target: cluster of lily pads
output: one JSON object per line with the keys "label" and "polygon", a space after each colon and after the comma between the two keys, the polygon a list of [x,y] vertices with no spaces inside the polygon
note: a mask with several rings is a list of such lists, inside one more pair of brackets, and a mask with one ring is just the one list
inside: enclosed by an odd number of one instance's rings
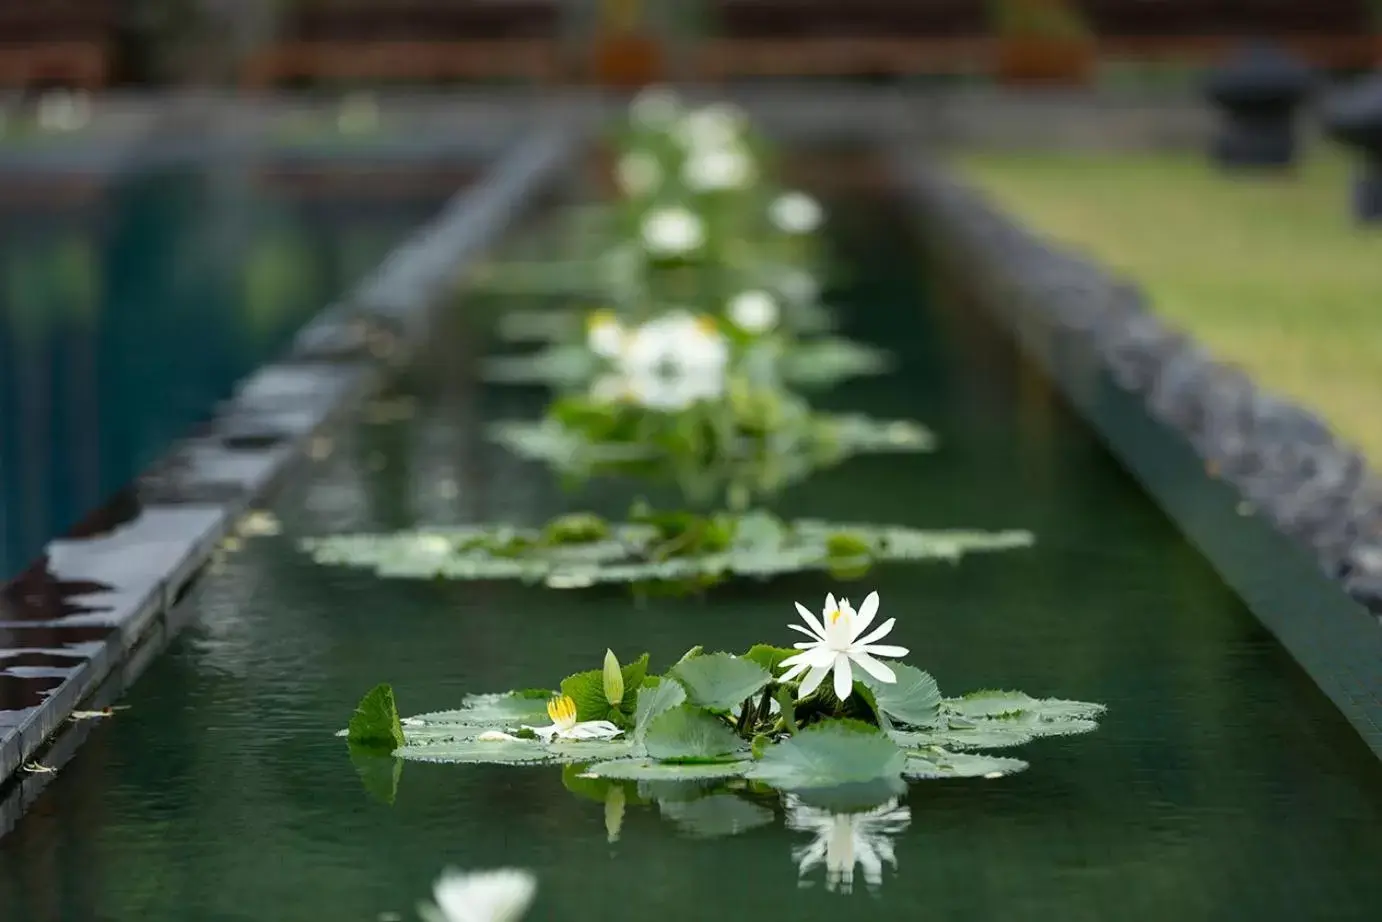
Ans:
{"label": "cluster of lily pads", "polygon": [[665,782],[753,781],[830,810],[871,808],[900,795],[907,780],[1003,776],[1025,769],[1027,762],[981,752],[1023,744],[1039,737],[1084,733],[1094,729],[1102,704],[1035,698],[1013,691],[982,691],[947,699],[928,673],[897,660],[909,650],[882,642],[893,629],[895,618],[875,624],[880,605],[875,591],[858,608],[828,595],[820,616],[798,603],[802,623],[790,626],[808,638],[791,649],[759,644],[739,654],[691,649],[661,675],[651,674],[647,653],[623,664],[608,650],[601,667],[566,677],[557,687],[470,696],[458,709],[399,719],[391,687],[382,684],[365,696],[344,735],[354,747],[381,748],[397,759],[429,762],[580,765],[577,777],[590,780]]}
{"label": "cluster of lily pads", "polygon": [[832,523],[807,518],[788,522],[762,511],[703,515],[687,512],[656,512],[636,506],[630,522],[612,524],[589,512],[560,516],[540,529],[499,526],[440,528],[384,534],[345,534],[304,540],[303,545],[317,563],[371,570],[381,577],[421,579],[516,580],[564,590],[611,583],[627,583],[645,587],[704,589],[734,577],[764,579],[790,572],[822,570],[838,578],[860,578],[879,562],[931,560],[957,562],[964,554],[1021,548],[1032,544],[1033,536],[1026,531],[983,532]]}

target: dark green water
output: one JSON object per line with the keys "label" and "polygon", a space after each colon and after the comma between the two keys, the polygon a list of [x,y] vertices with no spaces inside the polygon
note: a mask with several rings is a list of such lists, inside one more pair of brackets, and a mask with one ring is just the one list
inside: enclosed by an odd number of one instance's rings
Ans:
{"label": "dark green water", "polygon": [[910,826],[893,840],[897,865],[876,892],[825,893],[820,869],[802,887],[792,852],[811,837],[775,820],[734,838],[695,839],[654,806],[629,806],[618,842],[607,842],[604,806],[565,791],[559,769],[406,764],[393,807],[368,799],[340,741],[331,735],[371,683],[391,680],[408,714],[455,705],[464,693],[540,685],[596,663],[607,644],[625,655],[648,650],[663,668],[693,643],[734,650],[760,640],[787,642],[793,599],[815,605],[834,584],[821,575],[639,608],[620,595],[570,595],[517,587],[379,581],[366,574],[314,568],[292,550],[292,534],[486,519],[541,520],[561,500],[541,469],[517,465],[476,437],[477,420],[537,409],[537,395],[477,387],[467,371],[479,346],[459,319],[407,384],[421,399],[413,419],[355,428],[279,505],[286,535],[256,540],[188,598],[199,620],[127,696],[130,708],[100,728],[15,832],[0,843],[0,907],[25,922],[232,922],[408,918],[441,867],[527,866],[540,876],[539,899],[530,919],[573,921],[876,918],[1072,922],[1372,920],[1382,899],[1382,768],[1325,700],[1095,442],[984,323],[928,296],[917,251],[881,204],[856,201],[840,211],[839,238],[857,278],[835,301],[853,316],[850,332],[897,350],[904,372],[834,391],[831,404],[924,419],[945,439],[940,455],[858,460],[797,488],[781,505],[792,513],[932,526],[1032,527],[1038,547],[949,565],[886,568],[848,593],[878,589],[898,641],[952,693],[995,684],[1110,704],[1100,733],[1023,747],[1031,770],[1005,780],[916,784],[909,793]]}
{"label": "dark green water", "polygon": [[290,181],[239,164],[227,169],[184,169],[131,174],[104,184],[81,177],[29,179],[26,195],[24,179],[11,177],[0,184],[0,576],[9,577],[35,558],[45,544],[126,484],[228,396],[234,382],[283,348],[297,327],[371,268],[410,230],[436,210],[452,187],[444,181],[396,195],[336,195],[331,214],[321,211],[322,196],[309,175]]}

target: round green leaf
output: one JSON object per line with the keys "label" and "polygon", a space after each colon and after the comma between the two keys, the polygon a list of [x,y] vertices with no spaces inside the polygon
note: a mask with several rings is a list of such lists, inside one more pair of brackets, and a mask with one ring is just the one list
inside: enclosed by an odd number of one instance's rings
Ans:
{"label": "round green leaf", "polygon": [[913,780],[928,780],[950,778],[997,778],[1023,771],[1029,764],[1019,759],[996,757],[973,753],[960,753],[939,749],[930,749],[921,754],[909,752],[903,772],[906,778]]}
{"label": "round green leaf", "polygon": [[649,756],[662,761],[710,761],[722,759],[748,747],[722,720],[707,712],[684,703],[666,711],[650,721],[643,741]]}
{"label": "round green leaf", "polygon": [[914,726],[927,726],[935,722],[938,714],[941,697],[937,683],[928,673],[903,663],[890,662],[889,664],[896,676],[896,683],[884,683],[859,669],[860,679],[874,694],[878,707],[895,721]]}
{"label": "round green leaf", "polygon": [[640,687],[636,704],[634,738],[639,745],[645,743],[648,727],[652,720],[671,709],[684,703],[686,699],[685,689],[678,683],[667,679],[659,679],[655,685]]}
{"label": "round green leaf", "polygon": [[899,776],[906,761],[905,753],[884,734],[869,725],[853,721],[832,720],[817,724],[768,748],[750,772],[750,777],[783,789],[829,787]]}
{"label": "round green leaf", "polygon": [[761,691],[772,681],[772,674],[757,662],[725,653],[712,653],[689,658],[678,663],[667,673],[684,687],[690,702],[699,707],[725,712]]}

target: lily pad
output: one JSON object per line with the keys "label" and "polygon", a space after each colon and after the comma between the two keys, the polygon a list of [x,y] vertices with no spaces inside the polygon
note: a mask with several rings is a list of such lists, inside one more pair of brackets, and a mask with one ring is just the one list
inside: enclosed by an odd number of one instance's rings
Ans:
{"label": "lily pad", "polygon": [[961,753],[932,748],[920,754],[913,752],[908,752],[903,773],[909,780],[932,780],[948,778],[997,778],[1021,772],[1028,767],[1028,763],[1018,759],[998,757],[972,753]]}
{"label": "lily pad", "polygon": [[861,680],[874,694],[878,707],[891,718],[900,723],[917,726],[926,726],[934,723],[938,717],[941,698],[940,690],[934,678],[927,673],[904,663],[890,662],[889,665],[897,677],[894,683],[881,682],[866,673],[862,673]]}
{"label": "lily pad", "polygon": [[686,690],[677,682],[666,679],[659,679],[655,685],[650,686],[646,685],[639,689],[635,717],[634,739],[637,744],[644,745],[648,728],[652,720],[669,710],[679,706],[686,701]]}
{"label": "lily pad", "polygon": [[958,698],[946,699],[942,705],[944,712],[966,718],[1013,718],[1029,715],[1048,720],[1090,720],[1103,714],[1107,708],[1103,705],[1087,702],[1058,699],[1035,699],[1020,691],[980,690]]}
{"label": "lily pad", "polygon": [[711,653],[686,659],[674,666],[668,674],[684,687],[691,705],[715,711],[725,712],[761,691],[772,681],[772,675],[767,669],[751,660],[736,657],[726,653]]}
{"label": "lily pad", "polygon": [[687,703],[665,711],[650,721],[643,741],[649,756],[664,761],[696,762],[722,760],[746,749],[747,745],[722,720]]}
{"label": "lily pad", "polygon": [[513,740],[481,741],[476,740],[405,746],[395,751],[395,755],[406,760],[432,762],[486,764],[517,764],[572,763],[623,758],[629,756],[633,750],[633,744],[622,739],[591,741],[562,741],[546,744],[538,740]]}
{"label": "lily pad", "polygon": [[749,773],[750,777],[784,790],[837,787],[845,784],[869,782],[899,776],[906,762],[906,754],[882,732],[871,726],[853,721],[831,720],[814,725],[767,749]]}

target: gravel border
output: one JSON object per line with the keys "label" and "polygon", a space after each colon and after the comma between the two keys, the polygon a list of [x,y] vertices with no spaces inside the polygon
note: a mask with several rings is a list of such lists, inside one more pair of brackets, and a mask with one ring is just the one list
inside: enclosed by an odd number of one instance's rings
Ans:
{"label": "gravel border", "polygon": [[1217,362],[1204,348],[1151,313],[1141,290],[1094,262],[1018,225],[980,195],[910,149],[903,149],[892,160],[902,191],[912,202],[933,246],[941,276],[1008,327],[1026,354],[1041,365],[1074,406],[1235,591],[1346,716],[1377,755],[1382,758],[1382,484],[1356,451],[1336,438],[1316,415],[1260,389],[1241,371]]}
{"label": "gravel border", "polygon": [[571,130],[547,129],[523,139],[495,162],[475,184],[459,192],[432,221],[419,229],[347,298],[325,310],[298,334],[287,354],[246,378],[201,434],[178,443],[123,496],[123,507],[94,517],[72,535],[49,543],[44,560],[5,586],[0,606],[0,690],[9,709],[0,711],[0,781],[8,790],[0,811],[1,836],[52,775],[46,770],[18,773],[19,768],[40,757],[48,769],[69,758],[93,721],[68,721],[76,709],[93,710],[116,698],[183,626],[175,607],[243,513],[266,496],[308,453],[315,436],[353,409],[380,385],[390,364],[405,359],[426,333],[436,306],[444,301],[458,272],[509,226],[572,159],[581,137]]}

